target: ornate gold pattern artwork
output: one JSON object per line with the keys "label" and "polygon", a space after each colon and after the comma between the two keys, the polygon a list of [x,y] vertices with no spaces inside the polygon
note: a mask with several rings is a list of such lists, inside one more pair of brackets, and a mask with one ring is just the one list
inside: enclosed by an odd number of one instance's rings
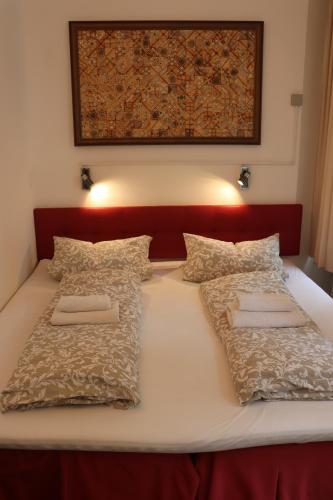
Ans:
{"label": "ornate gold pattern artwork", "polygon": [[261,88],[263,22],[145,22],[70,22],[75,145],[117,144],[154,144],[201,143],[260,144]]}

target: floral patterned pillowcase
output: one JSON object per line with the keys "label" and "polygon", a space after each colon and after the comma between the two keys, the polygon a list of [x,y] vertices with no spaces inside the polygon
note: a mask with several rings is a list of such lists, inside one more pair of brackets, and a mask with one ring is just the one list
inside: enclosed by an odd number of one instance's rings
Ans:
{"label": "floral patterned pillowcase", "polygon": [[148,257],[150,241],[153,239],[149,236],[144,235],[138,237],[100,242],[95,244],[89,242],[62,237],[54,236],[54,256],[48,267],[49,274],[56,280],[61,280],[64,274],[76,272],[101,269],[106,268],[129,268],[137,273],[142,280],[150,278],[152,274],[152,268]]}
{"label": "floral patterned pillowcase", "polygon": [[275,234],[269,237],[260,240],[239,242],[235,244],[191,234],[184,233],[184,237],[187,251],[187,259],[183,267],[183,276],[184,280],[196,282],[201,282],[211,280],[225,275],[245,272],[271,270],[272,271],[278,271],[283,275],[283,264],[282,260],[279,256],[279,235]]}

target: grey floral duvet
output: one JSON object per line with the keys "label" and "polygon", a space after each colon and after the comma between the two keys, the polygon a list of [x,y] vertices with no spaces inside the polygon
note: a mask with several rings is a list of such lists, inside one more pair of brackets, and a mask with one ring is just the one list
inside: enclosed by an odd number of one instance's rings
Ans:
{"label": "grey floral duvet", "polygon": [[[25,346],[14,372],[1,396],[1,411],[20,409],[25,410],[36,407],[55,406],[71,404],[110,404],[117,408],[128,408],[139,404],[138,381],[139,334],[142,308],[139,278],[129,271],[118,269],[105,269],[97,271],[87,271],[65,275],[54,298],[40,318]],[[116,324],[85,324],[65,326],[51,326],[50,319],[53,311],[61,295],[89,295],[92,294],[108,294],[111,299],[119,302],[120,321]]]}
{"label": "grey floral duvet", "polygon": [[272,271],[258,271],[225,276],[202,284],[200,289],[217,333],[225,345],[228,360],[233,380],[240,403],[244,404],[257,400],[314,400],[333,399],[333,342],[322,336],[316,324],[306,315],[307,320],[305,326],[289,328],[231,328],[227,320],[226,306],[234,301],[236,292],[253,292],[286,293],[292,298],[279,273]]}

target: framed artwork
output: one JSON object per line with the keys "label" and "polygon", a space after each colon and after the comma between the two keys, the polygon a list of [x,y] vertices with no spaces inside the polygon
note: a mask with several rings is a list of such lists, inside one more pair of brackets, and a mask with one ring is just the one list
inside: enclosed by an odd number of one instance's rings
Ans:
{"label": "framed artwork", "polygon": [[75,145],[168,144],[260,144],[263,35],[263,22],[215,21],[97,21],[73,21],[69,23],[70,38]]}

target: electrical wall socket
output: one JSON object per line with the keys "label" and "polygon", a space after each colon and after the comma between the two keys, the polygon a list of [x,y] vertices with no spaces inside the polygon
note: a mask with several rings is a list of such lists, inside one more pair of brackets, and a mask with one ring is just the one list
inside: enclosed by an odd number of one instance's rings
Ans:
{"label": "electrical wall socket", "polygon": [[295,94],[291,94],[291,105],[297,107],[301,107],[303,104],[303,94],[299,93],[293,93]]}

